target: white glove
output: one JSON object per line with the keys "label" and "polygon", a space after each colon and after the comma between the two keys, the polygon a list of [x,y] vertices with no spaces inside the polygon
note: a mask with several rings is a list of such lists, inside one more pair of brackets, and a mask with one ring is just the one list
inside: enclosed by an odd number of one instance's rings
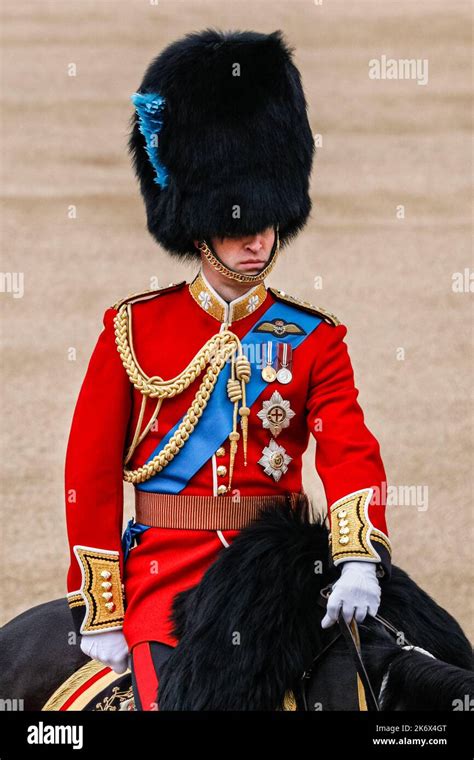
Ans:
{"label": "white glove", "polygon": [[349,624],[354,616],[357,623],[361,623],[368,614],[375,616],[380,605],[381,591],[378,579],[376,575],[376,563],[355,560],[343,562],[341,575],[334,585],[328,598],[326,614],[321,623],[322,628],[327,628],[337,622],[341,608],[344,620]]}
{"label": "white glove", "polygon": [[119,674],[124,673],[127,669],[129,660],[128,656],[129,652],[126,640],[121,629],[115,631],[110,631],[81,636],[80,648],[86,655],[103,663]]}

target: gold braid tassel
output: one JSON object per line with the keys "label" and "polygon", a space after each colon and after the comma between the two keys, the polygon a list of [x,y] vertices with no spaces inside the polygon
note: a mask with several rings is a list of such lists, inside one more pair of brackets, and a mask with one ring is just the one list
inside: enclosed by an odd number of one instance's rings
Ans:
{"label": "gold braid tassel", "polygon": [[241,389],[242,405],[239,410],[241,421],[243,444],[244,466],[247,465],[248,429],[248,418],[250,414],[250,409],[246,404],[246,383],[250,380],[251,370],[250,363],[247,357],[243,355],[240,355],[236,362],[236,372],[241,384]]}
{"label": "gold braid tassel", "polygon": [[231,490],[232,479],[233,475],[236,454],[237,452],[240,435],[237,431],[237,420],[238,404],[242,397],[240,383],[235,377],[235,354],[232,355],[231,372],[231,377],[227,383],[227,390],[229,398],[234,405],[233,412],[233,427],[232,431],[229,435],[230,447],[229,472],[229,478],[227,487],[227,491]]}
{"label": "gold braid tassel", "polygon": [[[229,477],[227,491],[231,490],[232,479],[240,434],[237,430],[237,414],[240,414],[242,431],[243,443],[244,465],[247,465],[248,420],[250,409],[246,406],[245,385],[249,381],[251,373],[251,368],[249,360],[242,353],[242,347],[239,342],[239,356],[236,361],[234,356],[232,356],[231,377],[227,382],[227,392],[230,400],[234,403],[233,418],[233,431],[229,434],[230,448]],[[242,406],[238,409],[238,404],[242,400]]]}
{"label": "gold braid tassel", "polygon": [[230,491],[231,489],[232,478],[234,469],[235,458],[237,451],[238,446],[238,442],[240,438],[240,434],[235,430],[234,430],[229,434],[230,448],[229,476],[227,491]]}
{"label": "gold braid tassel", "polygon": [[240,381],[232,378],[227,381],[227,393],[230,401],[233,403],[240,401],[242,398],[242,390]]}

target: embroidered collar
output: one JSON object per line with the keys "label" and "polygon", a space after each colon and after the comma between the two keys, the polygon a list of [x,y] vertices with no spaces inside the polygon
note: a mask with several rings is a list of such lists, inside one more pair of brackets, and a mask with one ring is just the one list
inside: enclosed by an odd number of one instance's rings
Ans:
{"label": "embroidered collar", "polygon": [[208,313],[220,322],[225,322],[229,324],[247,316],[258,308],[263,302],[267,295],[267,289],[263,282],[255,286],[242,296],[229,302],[225,301],[208,282],[201,269],[197,276],[189,285],[189,290],[193,298],[198,304],[202,308]]}

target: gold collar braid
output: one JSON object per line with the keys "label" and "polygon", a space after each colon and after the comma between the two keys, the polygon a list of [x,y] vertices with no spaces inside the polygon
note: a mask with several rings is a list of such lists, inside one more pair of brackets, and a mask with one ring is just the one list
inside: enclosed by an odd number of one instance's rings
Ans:
{"label": "gold collar braid", "polygon": [[276,262],[280,248],[279,229],[279,225],[277,225],[275,231],[275,242],[271,256],[269,261],[265,268],[260,272],[256,274],[244,274],[234,270],[230,269],[221,261],[204,240],[199,244],[198,248],[203,254],[214,269],[229,278],[244,283],[252,283],[262,281],[272,270]]}
{"label": "gold collar braid", "polygon": [[[177,430],[159,453],[151,460],[138,469],[130,470],[124,467],[123,478],[126,482],[140,483],[149,479],[166,467],[180,451],[196,427],[213,391],[219,375],[229,358],[231,359],[231,376],[227,384],[228,395],[234,406],[232,431],[229,435],[230,447],[230,458],[228,490],[230,490],[237,446],[240,435],[237,430],[237,412],[240,416],[243,435],[244,459],[246,464],[249,409],[246,405],[245,386],[250,378],[250,364],[243,352],[240,338],[227,328],[212,336],[196,354],[183,371],[173,378],[165,380],[158,376],[148,376],[139,365],[133,346],[131,304],[123,304],[114,318],[115,338],[119,354],[130,381],[143,396],[140,413],[132,443],[127,453],[124,464],[129,461],[135,449],[147,433],[157,416],[163,400],[181,394],[207,368],[193,401]],[[140,434],[147,397],[158,399],[156,408],[144,431]]]}

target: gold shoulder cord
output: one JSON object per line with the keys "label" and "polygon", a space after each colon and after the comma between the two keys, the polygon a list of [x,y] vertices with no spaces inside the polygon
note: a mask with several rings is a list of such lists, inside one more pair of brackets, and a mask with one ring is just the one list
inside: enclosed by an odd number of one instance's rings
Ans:
{"label": "gold shoulder cord", "polygon": [[[139,364],[133,349],[131,304],[122,304],[114,319],[115,339],[122,362],[131,382],[142,395],[141,409],[132,443],[125,458],[124,465],[129,461],[136,448],[148,432],[159,412],[163,400],[180,394],[207,368],[193,401],[179,427],[164,447],[154,458],[138,469],[129,470],[124,467],[123,480],[136,484],[146,481],[162,470],[180,451],[198,423],[213,391],[218,378],[228,359],[231,359],[231,377],[228,381],[227,388],[229,399],[234,403],[233,430],[229,435],[230,447],[230,459],[228,491],[231,487],[235,456],[240,435],[237,429],[237,413],[241,418],[243,438],[244,461],[246,465],[249,409],[246,405],[245,386],[249,379],[251,370],[249,361],[243,354],[242,345],[237,335],[227,328],[211,337],[197,353],[185,369],[172,379],[164,380],[158,376],[147,376]],[[150,420],[140,435],[147,397],[157,399],[157,404]],[[243,406],[237,408],[241,400]]]}

